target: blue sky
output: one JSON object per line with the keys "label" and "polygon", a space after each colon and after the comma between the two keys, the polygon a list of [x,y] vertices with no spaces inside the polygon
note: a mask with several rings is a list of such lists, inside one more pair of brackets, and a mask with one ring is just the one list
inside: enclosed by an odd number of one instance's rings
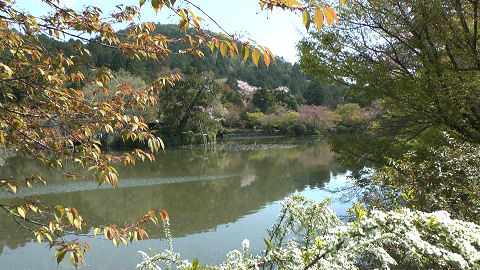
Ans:
{"label": "blue sky", "polygon": [[[293,14],[281,10],[267,11],[261,11],[257,0],[193,0],[193,2],[219,23],[223,28],[231,34],[239,34],[246,38],[254,40],[259,44],[268,47],[275,55],[280,56],[292,63],[298,60],[297,53],[295,46],[305,32],[302,22],[301,14]],[[106,13],[114,9],[117,4],[131,5],[138,5],[139,0],[108,1],[94,0],[61,0],[63,4],[77,10],[88,5],[98,6]],[[150,8],[150,1],[147,1],[145,5],[142,9],[142,21],[152,21],[156,23],[170,23],[174,22],[171,13],[164,9],[157,14]],[[36,15],[40,15],[48,12],[40,0],[18,0],[17,2],[20,7]],[[212,23],[208,22],[204,26],[208,29],[217,32],[221,31]],[[206,18],[200,11],[194,10],[198,16]],[[182,0],[177,0],[177,3],[182,4]]]}

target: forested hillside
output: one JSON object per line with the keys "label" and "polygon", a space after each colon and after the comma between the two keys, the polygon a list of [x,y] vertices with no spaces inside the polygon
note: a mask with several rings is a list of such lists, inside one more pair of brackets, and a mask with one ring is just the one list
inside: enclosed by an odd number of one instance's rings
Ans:
{"label": "forested hillside", "polygon": [[[141,89],[153,83],[160,76],[166,76],[176,73],[182,77],[182,81],[175,86],[166,88],[158,95],[158,104],[136,113],[147,121],[160,123],[153,128],[158,129],[162,138],[170,145],[187,144],[203,142],[199,134],[209,133],[210,139],[214,140],[217,134],[232,130],[248,128],[258,130],[262,132],[297,135],[314,134],[332,127],[335,118],[333,112],[339,105],[351,102],[362,103],[344,94],[341,87],[324,83],[318,78],[311,80],[309,76],[301,72],[299,64],[292,64],[279,57],[267,68],[263,61],[257,68],[253,62],[244,62],[239,55],[222,57],[218,50],[211,52],[209,48],[202,49],[203,57],[180,53],[188,48],[185,43],[173,43],[169,45],[170,55],[161,61],[149,58],[131,57],[120,50],[101,45],[101,39],[91,39],[86,45],[72,39],[67,42],[63,42],[44,36],[40,36],[41,44],[50,52],[63,52],[67,55],[73,56],[86,76],[87,80],[72,86],[97,95],[96,100],[104,98],[100,92],[95,90],[98,86],[94,83],[90,83],[88,78],[96,76],[95,72],[104,69],[110,70],[115,79],[109,83],[109,89],[118,89],[124,82],[136,89]],[[156,25],[154,34],[167,36],[171,39],[179,38],[186,34],[176,25]],[[108,138],[108,144],[120,146],[119,138]],[[127,35],[131,28],[117,32],[120,38]],[[83,44],[87,49],[83,55],[79,54],[77,48]],[[193,30],[189,29],[186,33],[194,35]],[[209,91],[203,88],[208,85]]]}
{"label": "forested hillside", "polygon": [[[180,44],[170,44],[171,55],[162,62],[151,59],[130,58],[119,50],[112,49],[98,44],[94,39],[86,46],[92,57],[88,59],[88,64],[97,67],[106,67],[114,71],[124,70],[140,78],[148,84],[152,82],[161,74],[171,73],[174,69],[183,73],[188,69],[194,67],[198,73],[209,71],[214,73],[215,78],[230,78],[244,81],[251,85],[273,89],[283,86],[289,87],[292,94],[303,95],[307,104],[326,105],[334,107],[345,97],[341,93],[340,88],[320,82],[312,83],[309,77],[301,72],[298,63],[292,64],[279,57],[268,69],[263,62],[257,69],[252,62],[243,62],[239,56],[232,57],[228,56],[222,57],[218,51],[211,52],[207,49],[203,50],[205,56],[201,58],[191,55],[177,54],[186,48]],[[42,36],[42,44],[50,51],[62,50],[68,55],[74,54],[77,41],[72,39],[67,42],[61,42]],[[156,25],[155,33],[178,39],[184,35],[183,31],[178,29],[178,25]],[[129,30],[123,30],[118,33],[124,33]]]}

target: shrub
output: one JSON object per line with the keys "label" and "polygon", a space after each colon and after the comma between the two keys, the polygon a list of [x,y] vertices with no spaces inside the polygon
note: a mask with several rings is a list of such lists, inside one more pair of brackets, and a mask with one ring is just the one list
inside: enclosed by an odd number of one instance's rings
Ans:
{"label": "shrub", "polygon": [[288,113],[284,113],[278,121],[277,125],[280,130],[281,133],[284,134],[293,134],[292,128],[297,119],[299,115],[299,113],[297,112],[286,112]]}
{"label": "shrub", "polygon": [[[298,120],[303,123],[307,126],[313,127],[313,131],[314,130],[325,131],[334,127],[334,113],[325,106],[301,105],[298,111],[299,115]],[[310,128],[311,135],[315,133],[315,131],[311,132],[312,128]]]}
{"label": "shrub", "polygon": [[355,103],[347,103],[349,104],[338,105],[335,111],[335,117],[337,122],[338,122],[337,126],[337,130],[344,131],[351,131],[358,130],[364,124],[365,120],[364,115],[363,117],[362,111],[359,105]]}
{"label": "shrub", "polygon": [[[472,223],[451,219],[446,211],[427,213],[405,209],[386,212],[375,210],[367,213],[358,203],[350,210],[355,216],[354,221],[345,224],[327,207],[330,201],[317,202],[304,198],[298,194],[284,200],[280,216],[265,240],[266,246],[262,256],[254,256],[248,253],[249,240],[242,241],[242,251],[235,250],[228,253],[224,262],[217,266],[209,266],[208,269],[377,269],[456,269],[478,269],[480,265],[480,226]],[[198,260],[192,262],[180,259],[180,254],[174,252],[167,218],[164,226],[169,248],[163,252],[157,252],[151,257],[142,251],[143,261],[137,265],[137,269],[160,269],[158,263],[165,263],[169,269],[173,264],[179,269],[199,269]]]}
{"label": "shrub", "polygon": [[305,125],[301,123],[296,123],[292,128],[293,134],[296,136],[303,136],[307,134],[307,129]]}
{"label": "shrub", "polygon": [[262,122],[264,118],[264,114],[262,112],[248,113],[248,111],[246,115],[248,124],[251,128],[258,128],[262,126]]}

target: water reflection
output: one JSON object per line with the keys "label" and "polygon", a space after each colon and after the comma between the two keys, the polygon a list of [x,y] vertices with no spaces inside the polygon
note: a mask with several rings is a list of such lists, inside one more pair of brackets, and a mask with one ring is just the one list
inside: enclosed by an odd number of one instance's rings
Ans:
{"label": "water reflection", "polygon": [[[86,181],[71,182],[67,183],[59,176],[45,171],[35,162],[18,158],[10,158],[10,164],[24,172],[40,172],[45,175],[49,183],[48,187],[37,193],[26,194],[37,198],[45,204],[74,205],[81,213],[90,226],[114,223],[120,224],[136,218],[147,210],[163,208],[167,209],[171,218],[173,235],[183,251],[192,254],[206,252],[187,244],[209,236],[210,240],[220,236],[229,238],[208,244],[222,255],[232,246],[224,241],[236,243],[235,238],[244,227],[238,225],[244,223],[255,224],[253,229],[249,228],[247,237],[252,239],[258,236],[260,240],[278,212],[278,201],[295,192],[304,191],[312,196],[322,198],[322,189],[335,175],[345,175],[345,169],[339,167],[333,160],[333,156],[326,144],[316,139],[286,140],[277,141],[257,139],[257,140],[230,141],[214,149],[182,149],[170,150],[158,155],[155,163],[141,163],[134,167],[119,167],[121,177],[120,188],[114,190],[110,188],[97,189],[95,183]],[[21,230],[9,217],[0,216],[0,264],[22,266],[12,260],[22,252],[41,252],[39,247],[31,243],[31,235]],[[137,244],[112,253],[126,252],[133,257],[126,264],[133,267],[139,258],[130,254],[140,248]],[[105,264],[108,256],[87,256],[88,263]],[[149,231],[151,239],[161,239],[162,235],[159,229],[153,229]],[[95,240],[93,245],[109,250],[101,240]],[[4,175],[15,172],[0,166],[0,173]],[[2,203],[8,203],[11,199],[3,194],[0,198]],[[140,245],[156,246],[153,240]],[[114,260],[107,263],[113,268],[118,263]],[[222,257],[210,258],[212,262],[220,261]],[[44,269],[51,269],[55,264],[47,264]],[[227,235],[220,234],[224,230],[228,231]],[[232,227],[239,228],[232,231]]]}

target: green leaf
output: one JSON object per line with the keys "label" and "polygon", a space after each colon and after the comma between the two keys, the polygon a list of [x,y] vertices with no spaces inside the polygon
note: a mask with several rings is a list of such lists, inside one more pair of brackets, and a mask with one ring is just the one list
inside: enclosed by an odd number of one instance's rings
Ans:
{"label": "green leaf", "polygon": [[247,46],[242,46],[241,53],[242,53],[243,61],[246,62],[250,53],[250,48]]}
{"label": "green leaf", "polygon": [[151,2],[152,6],[155,11],[158,11],[160,3],[160,0],[152,0]]}
{"label": "green leaf", "polygon": [[318,236],[315,238],[315,243],[318,248],[320,248],[322,246],[323,242]]}
{"label": "green leaf", "polygon": [[70,260],[72,264],[76,267],[77,267],[78,263],[78,259],[74,252],[71,252],[70,255]]}
{"label": "green leaf", "polygon": [[271,241],[265,238],[264,237],[264,242],[265,242],[269,250],[273,250],[272,249]]}
{"label": "green leaf", "polygon": [[309,30],[310,25],[311,21],[309,13],[306,10],[303,14],[303,22],[307,30]]}
{"label": "green leaf", "polygon": [[62,248],[62,249],[56,251],[55,256],[56,258],[57,256],[57,264],[59,264],[63,259],[66,253],[66,249]]}
{"label": "green leaf", "polygon": [[255,48],[252,54],[252,59],[255,64],[257,67],[258,69],[259,64],[260,56],[261,58],[261,53],[259,49],[257,48]]}
{"label": "green leaf", "polygon": [[192,268],[190,268],[194,270],[198,269],[198,261],[199,263],[198,258],[195,258],[192,262]]}

